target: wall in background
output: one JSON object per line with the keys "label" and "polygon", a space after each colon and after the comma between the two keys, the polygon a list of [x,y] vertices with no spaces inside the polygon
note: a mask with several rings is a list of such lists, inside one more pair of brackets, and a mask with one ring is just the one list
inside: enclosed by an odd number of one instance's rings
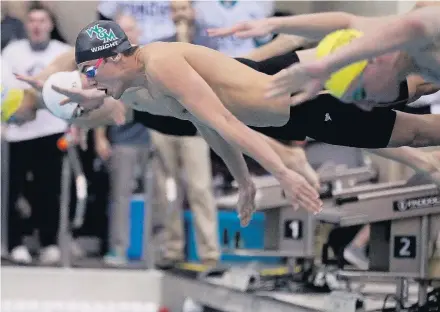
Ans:
{"label": "wall in background", "polygon": [[[367,1],[353,0],[351,1],[276,1],[276,5],[277,9],[298,14],[302,14],[316,12],[335,11],[339,10],[361,15],[370,16],[400,13],[409,11],[416,1]],[[99,1],[41,1],[52,9],[57,16],[60,30],[65,36],[69,43],[73,43],[77,33],[82,27],[95,19],[95,12]],[[22,11],[23,2],[19,1],[2,1],[2,8],[6,2],[15,15],[23,17],[23,9]]]}

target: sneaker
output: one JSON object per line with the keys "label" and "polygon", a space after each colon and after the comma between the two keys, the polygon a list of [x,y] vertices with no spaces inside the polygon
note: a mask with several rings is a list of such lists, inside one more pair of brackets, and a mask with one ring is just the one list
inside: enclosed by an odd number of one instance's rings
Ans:
{"label": "sneaker", "polygon": [[41,249],[39,259],[41,264],[44,265],[52,265],[59,264],[61,260],[61,253],[59,247],[55,245],[50,245]]}
{"label": "sneaker", "polygon": [[156,267],[161,270],[169,270],[175,268],[177,264],[184,262],[182,259],[176,259],[166,258],[167,257],[163,258],[157,263],[156,262]]}
{"label": "sneaker", "polygon": [[12,261],[18,264],[31,264],[32,260],[32,258],[27,247],[23,245],[15,247],[11,250],[10,257],[11,261]]}
{"label": "sneaker", "polygon": [[103,261],[104,259],[104,263],[110,266],[123,266],[127,264],[128,262],[127,257],[121,253],[114,250],[112,250],[104,256]]}
{"label": "sneaker", "polygon": [[351,264],[356,266],[359,269],[364,270],[368,270],[369,264],[369,260],[366,255],[364,249],[357,247],[353,245],[350,245],[345,248],[343,255],[345,260]]}
{"label": "sneaker", "polygon": [[85,251],[83,250],[76,240],[73,240],[71,244],[71,254],[73,258],[77,259],[81,259],[85,257],[86,255]]}

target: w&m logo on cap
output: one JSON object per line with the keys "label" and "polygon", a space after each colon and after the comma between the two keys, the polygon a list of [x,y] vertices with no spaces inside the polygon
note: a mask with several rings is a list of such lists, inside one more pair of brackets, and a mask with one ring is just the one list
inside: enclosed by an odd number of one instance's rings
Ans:
{"label": "w&m logo on cap", "polygon": [[99,26],[99,24],[97,24],[93,26],[86,30],[87,33],[90,38],[93,38],[93,35],[95,35],[97,39],[101,40],[104,43],[106,43],[114,41],[118,39],[111,28],[108,30],[104,28]]}

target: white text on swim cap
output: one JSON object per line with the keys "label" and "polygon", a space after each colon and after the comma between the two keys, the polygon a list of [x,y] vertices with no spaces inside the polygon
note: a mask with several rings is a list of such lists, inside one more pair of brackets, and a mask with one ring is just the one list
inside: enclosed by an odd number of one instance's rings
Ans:
{"label": "white text on swim cap", "polygon": [[105,43],[107,43],[118,39],[111,28],[108,30],[104,28],[99,26],[99,24],[97,24],[93,26],[86,30],[86,32],[90,38],[93,38],[94,33],[95,34],[97,39],[102,41]]}
{"label": "white text on swim cap", "polygon": [[113,47],[117,45],[117,42],[112,42],[114,43],[111,43],[103,45],[97,47],[91,48],[91,52],[97,52]]}

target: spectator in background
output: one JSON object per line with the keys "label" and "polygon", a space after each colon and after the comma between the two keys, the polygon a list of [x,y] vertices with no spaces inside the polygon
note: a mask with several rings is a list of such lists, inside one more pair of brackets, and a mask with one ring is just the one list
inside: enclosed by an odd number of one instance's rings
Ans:
{"label": "spectator in background", "polygon": [[[27,248],[22,243],[24,231],[23,222],[15,206],[18,197],[23,191],[27,175],[31,172],[33,179],[32,185],[35,195],[32,205],[32,218],[38,231],[41,245],[40,260],[43,264],[54,264],[60,260],[60,252],[57,246],[57,239],[59,215],[60,186],[62,153],[57,148],[57,140],[63,133],[67,126],[66,122],[55,117],[45,109],[40,109],[37,114],[36,119],[19,126],[9,124],[6,130],[5,139],[10,143],[9,170],[9,193],[8,204],[9,208],[8,221],[8,243],[12,260],[19,263],[30,263],[32,259]],[[54,26],[51,13],[37,3],[33,3],[28,10],[25,26],[28,38],[12,42],[2,51],[2,64],[7,63],[13,72],[24,75],[33,76],[50,63],[54,58],[70,49],[68,45],[49,38]],[[27,88],[27,85],[14,80],[12,87]]]}
{"label": "spectator in background", "polygon": [[98,7],[98,15],[99,19],[114,19],[119,13],[133,16],[135,18],[139,28],[143,31],[139,43],[142,45],[156,41],[160,38],[172,36],[175,32],[175,27],[170,18],[170,0],[158,1],[123,1],[101,0]]}
{"label": "spectator in background", "polygon": [[3,51],[7,44],[14,40],[18,40],[26,38],[26,33],[22,21],[14,17],[9,15],[8,6],[10,2],[2,1],[1,4],[1,50]]}
{"label": "spectator in background", "polygon": [[[175,182],[179,180],[179,170],[183,170],[185,174],[187,195],[190,208],[193,213],[197,246],[199,257],[202,263],[209,266],[214,266],[217,262],[220,255],[218,234],[217,213],[213,196],[211,167],[209,147],[202,137],[184,137],[168,136],[152,131],[152,140],[164,162],[171,179]],[[171,16],[177,31],[175,36],[160,39],[160,41],[171,41],[188,42],[216,49],[216,42],[205,36],[205,31],[199,27],[195,20],[195,12],[190,1],[171,1]],[[165,246],[164,257],[161,267],[171,267],[176,263],[184,260],[184,253],[185,239],[181,206],[176,209],[172,209],[167,216],[165,226]],[[160,184],[162,188],[161,195],[165,194],[164,184]],[[157,209],[166,210],[167,207],[158,207]]]}
{"label": "spectator in background", "polygon": [[[271,0],[267,1],[205,1],[201,0],[192,2],[196,11],[196,16],[198,21],[205,29],[210,28],[226,27],[234,25],[239,22],[264,18],[272,15],[273,11],[274,1]],[[219,51],[224,53],[232,57],[241,57],[249,53],[257,47],[270,41],[272,36],[254,39],[242,39],[232,36],[228,36],[223,38],[217,38]]]}
{"label": "spectator in background", "polygon": [[[103,161],[109,161],[110,187],[111,200],[109,218],[109,232],[110,236],[109,245],[109,253],[104,257],[104,261],[110,265],[124,265],[128,261],[126,256],[129,245],[130,204],[134,186],[135,169],[140,164],[143,173],[152,169],[146,167],[149,154],[149,145],[150,137],[149,130],[144,126],[138,123],[131,122],[121,126],[111,126],[107,128],[99,128],[95,130],[95,148],[98,155]],[[134,18],[128,15],[121,15],[116,17],[116,21],[126,33],[131,44],[138,45],[141,32]]]}

